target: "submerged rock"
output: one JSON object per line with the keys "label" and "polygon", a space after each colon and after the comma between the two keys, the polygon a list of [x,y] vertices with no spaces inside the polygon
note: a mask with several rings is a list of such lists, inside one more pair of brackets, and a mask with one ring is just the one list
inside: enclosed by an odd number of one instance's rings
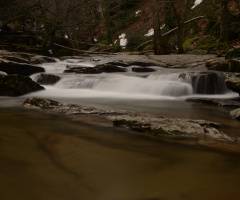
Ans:
{"label": "submerged rock", "polygon": [[9,61],[2,59],[0,59],[0,71],[6,72],[8,74],[16,74],[25,76],[29,76],[35,73],[44,72],[45,72],[44,68],[31,65],[27,64],[20,63]]}
{"label": "submerged rock", "polygon": [[134,67],[133,66],[132,71],[137,72],[152,72],[157,71],[155,69],[144,67]]}
{"label": "submerged rock", "polygon": [[27,94],[31,92],[34,92],[45,89],[41,86],[37,83],[33,81],[32,80],[30,77],[27,77],[19,75],[0,75],[0,96],[19,96]]}
{"label": "submerged rock", "polygon": [[38,76],[37,74],[36,81],[37,83],[45,85],[52,85],[58,82],[61,78],[58,76],[50,74],[39,74]]}
{"label": "submerged rock", "polygon": [[231,117],[235,119],[240,120],[240,108],[230,111],[230,113]]}
{"label": "submerged rock", "polygon": [[98,74],[102,73],[106,72],[104,73],[122,72],[126,72],[126,69],[109,64],[105,64],[101,65],[98,65],[94,67],[73,67],[64,71],[64,73],[71,73],[88,74]]}
{"label": "submerged rock", "polygon": [[53,58],[45,56],[38,55],[36,56],[35,56],[30,59],[30,63],[33,64],[37,64],[48,63],[52,63],[57,61]]}

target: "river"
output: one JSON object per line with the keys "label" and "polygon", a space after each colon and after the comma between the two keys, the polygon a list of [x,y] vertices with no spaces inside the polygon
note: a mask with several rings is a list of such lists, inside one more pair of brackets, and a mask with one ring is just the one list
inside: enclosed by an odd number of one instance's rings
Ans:
{"label": "river", "polygon": [[[111,124],[106,123],[100,126],[93,123],[89,124],[83,121],[73,121],[63,116],[59,115],[21,109],[21,104],[27,97],[32,96],[48,97],[64,103],[73,103],[101,108],[109,108],[149,113],[159,116],[170,117],[181,117],[212,120],[223,124],[222,130],[231,135],[240,136],[239,127],[239,122],[231,119],[228,114],[228,109],[222,108],[190,104],[183,101],[188,96],[199,96],[219,98],[236,98],[237,94],[227,91],[223,94],[207,95],[195,95],[188,83],[182,83],[171,80],[173,76],[168,73],[175,74],[180,71],[160,70],[169,77],[164,87],[170,89],[174,84],[178,89],[173,88],[171,93],[156,95],[155,84],[163,85],[155,79],[145,80],[148,74],[135,74],[129,71],[126,75],[122,74],[111,75],[107,74],[95,75],[78,75],[72,74],[66,75],[62,73],[68,62],[78,62],[72,60],[49,64],[45,64],[46,71],[63,77],[55,86],[45,86],[47,90],[16,98],[2,97],[0,100],[1,104],[0,113],[1,126],[0,133],[0,193],[1,199],[6,200],[18,199],[23,200],[97,200],[193,200],[223,200],[230,199],[235,200],[239,199],[240,169],[240,163],[239,154],[230,153],[212,150],[203,147],[170,143],[145,135],[122,131],[113,128]],[[88,67],[92,67],[90,62]],[[156,77],[160,75],[156,72]],[[152,86],[153,90],[149,91]]]}

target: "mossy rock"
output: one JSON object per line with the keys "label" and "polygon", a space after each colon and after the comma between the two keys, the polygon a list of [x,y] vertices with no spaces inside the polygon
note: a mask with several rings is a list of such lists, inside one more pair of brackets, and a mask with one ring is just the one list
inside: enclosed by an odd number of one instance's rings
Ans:
{"label": "mossy rock", "polygon": [[29,77],[18,75],[0,75],[0,96],[19,96],[27,94],[31,92],[35,92],[41,90],[42,90],[46,89],[35,82]]}
{"label": "mossy rock", "polygon": [[228,59],[236,58],[240,58],[240,47],[236,47],[238,48],[234,48],[229,51],[226,55],[225,58]]}

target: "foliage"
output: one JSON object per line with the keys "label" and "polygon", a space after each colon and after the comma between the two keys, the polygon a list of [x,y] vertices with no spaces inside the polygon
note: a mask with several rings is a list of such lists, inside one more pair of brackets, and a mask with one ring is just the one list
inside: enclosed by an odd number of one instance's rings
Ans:
{"label": "foliage", "polygon": [[131,51],[135,51],[133,50],[137,49],[135,48],[139,46],[147,40],[148,38],[144,36],[139,34],[140,33],[129,32],[127,35],[127,39],[128,41],[126,46],[127,50]]}

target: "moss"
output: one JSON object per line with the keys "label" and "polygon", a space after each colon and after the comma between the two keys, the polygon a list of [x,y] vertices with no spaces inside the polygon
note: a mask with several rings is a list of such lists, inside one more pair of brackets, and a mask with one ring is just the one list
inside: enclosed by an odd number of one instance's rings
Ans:
{"label": "moss", "polygon": [[187,40],[183,43],[183,47],[185,52],[188,50],[189,46],[193,44],[193,43],[199,39],[198,37],[194,37],[196,38],[192,38]]}

